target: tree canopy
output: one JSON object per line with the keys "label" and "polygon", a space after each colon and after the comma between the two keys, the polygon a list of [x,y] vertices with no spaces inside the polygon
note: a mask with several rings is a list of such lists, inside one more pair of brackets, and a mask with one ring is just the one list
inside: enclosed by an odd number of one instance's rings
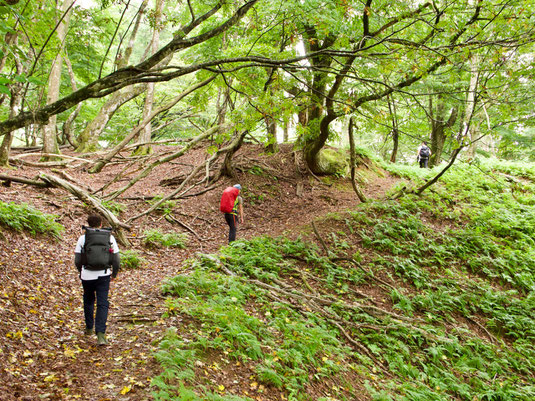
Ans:
{"label": "tree canopy", "polygon": [[[375,147],[385,157],[407,159],[421,139],[430,139],[436,165],[459,147],[466,148],[471,158],[477,150],[505,157],[532,158],[532,114],[527,100],[532,97],[533,5],[526,1],[434,1],[430,2],[341,1],[190,1],[175,4],[145,1],[117,3],[103,1],[86,8],[67,0],[62,4],[43,0],[36,8],[25,2],[0,5],[2,43],[0,55],[0,161],[7,165],[14,136],[28,145],[43,145],[44,154],[61,152],[55,143],[70,143],[82,152],[94,150],[100,139],[116,145],[148,115],[153,103],[157,108],[188,87],[209,78],[215,78],[145,124],[144,132],[153,127],[146,139],[197,135],[199,128],[208,129],[214,124],[229,123],[236,130],[246,130],[267,145],[277,143],[277,131],[291,126],[296,144],[313,172],[322,174],[321,152],[332,140],[345,136],[349,117],[354,116],[357,137]],[[230,132],[219,131],[222,143]]]}

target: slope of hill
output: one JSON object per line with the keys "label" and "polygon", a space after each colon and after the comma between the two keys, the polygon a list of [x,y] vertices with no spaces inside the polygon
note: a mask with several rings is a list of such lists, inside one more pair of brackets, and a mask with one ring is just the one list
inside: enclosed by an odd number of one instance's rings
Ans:
{"label": "slope of hill", "polygon": [[[109,328],[111,347],[96,348],[94,338],[84,337],[80,285],[71,259],[74,245],[89,208],[63,190],[54,188],[41,189],[14,183],[0,192],[0,201],[29,202],[42,212],[57,214],[65,230],[60,241],[43,235],[32,236],[2,228],[0,312],[3,368],[0,372],[0,392],[10,399],[142,400],[146,399],[295,400],[435,400],[450,399],[483,400],[534,399],[534,245],[535,219],[533,174],[501,166],[498,172],[486,167],[455,168],[433,191],[421,197],[404,196],[398,201],[377,200],[361,206],[346,179],[317,179],[306,174],[289,148],[270,158],[250,144],[237,154],[238,179],[244,188],[246,220],[238,235],[243,239],[225,248],[226,227],[217,209],[220,190],[235,181],[221,182],[215,189],[194,197],[176,200],[157,211],[134,221],[128,237],[142,264],[137,269],[125,269],[112,288]],[[123,221],[147,208],[149,198],[171,191],[160,181],[185,174],[205,156],[202,149],[178,163],[162,165],[112,203]],[[432,173],[396,167],[399,178],[364,168],[360,169],[365,194],[379,200],[391,187]],[[124,173],[103,192],[107,193],[125,184],[136,172],[122,173],[124,164],[109,165],[101,175],[88,175],[83,164],[63,175],[81,185],[97,190]],[[188,234],[186,249],[144,246],[150,229]],[[26,166],[8,174],[33,178],[42,168]]]}

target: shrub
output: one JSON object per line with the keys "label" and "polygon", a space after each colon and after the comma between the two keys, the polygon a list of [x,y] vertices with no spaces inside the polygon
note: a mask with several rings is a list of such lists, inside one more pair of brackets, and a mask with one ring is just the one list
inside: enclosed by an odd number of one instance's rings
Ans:
{"label": "shrub", "polygon": [[0,201],[0,224],[18,231],[28,231],[33,235],[38,233],[49,234],[58,239],[61,237],[61,233],[65,228],[54,220],[59,216],[50,214],[46,214],[25,203],[19,204],[12,202],[7,203]]}
{"label": "shrub", "polygon": [[115,215],[117,216],[119,215],[126,210],[125,206],[119,203],[111,201],[103,201],[102,204]]}
{"label": "shrub", "polygon": [[139,255],[137,251],[130,250],[120,251],[121,261],[121,266],[122,268],[131,269],[137,269],[141,264],[145,262],[145,260]]}
{"label": "shrub", "polygon": [[181,233],[182,234],[170,233],[161,233],[158,229],[153,229],[144,232],[145,236],[143,241],[145,246],[152,247],[176,247],[182,249],[186,248],[188,238],[187,234]]}
{"label": "shrub", "polygon": [[[156,210],[165,215],[170,214],[172,211],[176,206],[176,201],[174,201],[168,200],[159,205],[156,209]],[[159,195],[157,195],[152,199],[147,202],[151,205],[153,205],[157,203],[163,199],[163,196]]]}

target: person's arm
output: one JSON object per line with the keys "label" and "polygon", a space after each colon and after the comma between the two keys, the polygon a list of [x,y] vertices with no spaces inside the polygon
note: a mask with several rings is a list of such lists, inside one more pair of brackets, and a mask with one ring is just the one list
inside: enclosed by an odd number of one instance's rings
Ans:
{"label": "person's arm", "polygon": [[78,240],[75,249],[75,257],[74,262],[77,269],[80,274],[83,266],[83,262],[82,251],[85,241],[85,236],[81,236]]}
{"label": "person's arm", "polygon": [[114,253],[112,256],[112,279],[116,278],[118,273],[120,269],[120,253]]}
{"label": "person's arm", "polygon": [[239,205],[239,215],[240,223],[243,223],[244,219],[243,204],[243,202],[240,202]]}
{"label": "person's arm", "polygon": [[110,240],[113,249],[112,260],[112,279],[116,278],[120,269],[120,252],[116,241],[114,237],[112,236],[111,235]]}
{"label": "person's arm", "polygon": [[80,253],[75,253],[75,260],[74,258],[75,265],[79,273],[81,273],[82,265],[82,254]]}

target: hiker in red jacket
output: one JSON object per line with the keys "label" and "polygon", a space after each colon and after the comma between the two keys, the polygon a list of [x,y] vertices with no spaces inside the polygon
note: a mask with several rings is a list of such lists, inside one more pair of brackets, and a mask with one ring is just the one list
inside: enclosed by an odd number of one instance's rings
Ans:
{"label": "hiker in red jacket", "polygon": [[241,196],[239,196],[241,188],[241,184],[237,184],[232,187],[227,187],[223,192],[220,204],[220,211],[224,213],[226,222],[229,226],[229,244],[236,239],[236,233],[238,222],[243,223],[244,214],[243,211],[243,201]]}

